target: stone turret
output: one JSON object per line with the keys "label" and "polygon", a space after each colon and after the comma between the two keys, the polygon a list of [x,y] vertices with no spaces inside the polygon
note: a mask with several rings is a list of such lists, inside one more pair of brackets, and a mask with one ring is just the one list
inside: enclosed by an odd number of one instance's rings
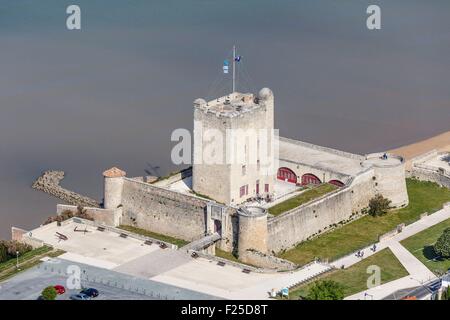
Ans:
{"label": "stone turret", "polygon": [[408,205],[409,201],[406,185],[405,174],[405,164],[403,158],[391,154],[375,153],[366,156],[366,159],[363,163],[364,166],[372,166],[374,170],[375,181],[375,192],[381,194],[382,196],[391,200],[391,206],[396,207],[403,207]]}
{"label": "stone turret", "polygon": [[126,172],[121,170],[117,167],[113,167],[103,172],[104,180],[104,209],[115,209],[119,207],[122,203],[123,179],[126,175]]}
{"label": "stone turret", "polygon": [[267,253],[267,237],[268,233],[267,220],[267,210],[260,207],[247,207],[238,209],[239,225],[238,248],[239,259],[244,262],[253,263],[247,253],[248,250],[255,250],[263,253]]}

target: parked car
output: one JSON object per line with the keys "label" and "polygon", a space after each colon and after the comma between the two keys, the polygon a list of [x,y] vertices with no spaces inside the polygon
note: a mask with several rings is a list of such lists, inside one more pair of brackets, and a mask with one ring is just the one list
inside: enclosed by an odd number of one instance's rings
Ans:
{"label": "parked car", "polygon": [[92,298],[94,298],[98,296],[99,295],[99,291],[97,289],[93,288],[87,288],[83,289],[80,293],[80,294],[84,294]]}
{"label": "parked car", "polygon": [[70,296],[70,299],[73,300],[90,300],[91,298],[91,297],[85,294],[81,293],[77,294],[74,294]]}
{"label": "parked car", "polygon": [[55,285],[54,287],[58,295],[61,295],[65,293],[66,291],[64,286],[60,285]]}

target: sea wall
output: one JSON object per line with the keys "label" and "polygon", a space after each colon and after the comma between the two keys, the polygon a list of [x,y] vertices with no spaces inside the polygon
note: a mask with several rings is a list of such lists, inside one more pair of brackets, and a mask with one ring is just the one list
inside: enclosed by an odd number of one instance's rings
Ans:
{"label": "sea wall", "polygon": [[32,188],[40,190],[58,198],[69,204],[77,206],[90,207],[100,207],[99,203],[95,200],[72,191],[66,189],[60,186],[60,182],[64,177],[65,173],[62,171],[46,171],[33,183]]}

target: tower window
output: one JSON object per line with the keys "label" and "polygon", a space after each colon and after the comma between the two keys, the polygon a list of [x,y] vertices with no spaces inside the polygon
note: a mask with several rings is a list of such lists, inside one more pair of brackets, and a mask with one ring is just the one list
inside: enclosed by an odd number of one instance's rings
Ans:
{"label": "tower window", "polygon": [[260,171],[260,160],[257,160],[257,170]]}
{"label": "tower window", "polygon": [[246,175],[246,165],[242,165],[242,175]]}
{"label": "tower window", "polygon": [[265,193],[268,193],[269,191],[269,184],[265,184],[265,188],[264,189]]}
{"label": "tower window", "polygon": [[245,186],[240,187],[240,197],[242,197],[246,195],[248,195],[248,185],[243,185]]}

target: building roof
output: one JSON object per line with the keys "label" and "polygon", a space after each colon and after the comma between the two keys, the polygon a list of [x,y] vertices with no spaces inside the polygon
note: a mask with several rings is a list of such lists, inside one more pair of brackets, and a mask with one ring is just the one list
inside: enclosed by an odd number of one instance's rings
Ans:
{"label": "building roof", "polygon": [[[235,92],[228,95],[207,102],[203,99],[196,99],[194,102],[194,107],[203,110],[203,111],[215,114],[219,116],[230,117],[235,117],[240,115],[260,108],[260,105],[254,95],[250,93],[245,93]],[[267,90],[271,91],[268,88],[265,92],[268,96]]]}
{"label": "building roof", "polygon": [[112,178],[119,177],[124,177],[126,174],[126,172],[116,167],[113,167],[103,172],[103,176],[106,177]]}

